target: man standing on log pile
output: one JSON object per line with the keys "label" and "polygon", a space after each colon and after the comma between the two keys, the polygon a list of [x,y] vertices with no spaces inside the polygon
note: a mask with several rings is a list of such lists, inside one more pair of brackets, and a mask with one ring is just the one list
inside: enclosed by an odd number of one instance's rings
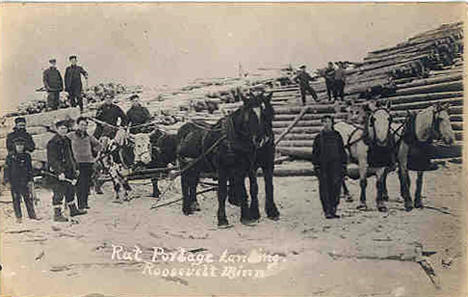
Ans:
{"label": "man standing on log pile", "polygon": [[300,84],[299,85],[301,94],[302,104],[305,105],[306,103],[306,93],[309,93],[313,97],[315,101],[319,101],[316,93],[314,89],[309,85],[309,81],[313,81],[313,79],[306,71],[306,65],[302,65],[301,64],[299,73],[292,80]]}
{"label": "man standing on log pile", "polygon": [[15,148],[14,139],[21,138],[25,140],[24,149],[25,152],[32,153],[35,149],[35,144],[30,134],[26,130],[26,119],[23,117],[19,117],[15,119],[15,128],[14,126],[13,131],[8,134],[6,139],[6,143],[8,154],[15,152]]}
{"label": "man standing on log pile", "polygon": [[70,210],[70,216],[73,216],[86,214],[86,211],[78,209],[74,201],[75,192],[74,188],[78,174],[76,162],[73,156],[71,140],[67,137],[68,127],[67,128],[68,121],[63,120],[56,123],[57,133],[47,144],[47,160],[54,179],[52,182],[53,186],[53,195],[54,221],[59,222],[66,222],[69,220],[63,216],[61,206],[64,198]]}
{"label": "man standing on log pile", "polygon": [[340,218],[336,213],[339,200],[341,187],[346,170],[347,157],[341,135],[333,129],[333,118],[328,115],[322,118],[323,129],[316,137],[313,144],[312,160],[316,174],[319,180],[319,190],[322,206],[326,219]]}
{"label": "man standing on log pile", "polygon": [[328,97],[329,101],[332,101],[332,94],[336,101],[335,81],[335,70],[334,66],[332,62],[328,62],[328,66],[329,67],[325,68],[324,76],[326,84],[327,92]]}
{"label": "man standing on log pile", "polygon": [[342,62],[338,62],[338,69],[336,69],[334,78],[334,82],[335,86],[334,87],[335,91],[333,95],[334,95],[334,98],[336,101],[338,96],[343,102],[344,100],[344,92],[346,77],[344,66]]}
{"label": "man standing on log pile", "polygon": [[81,75],[83,75],[87,81],[88,77],[88,73],[80,66],[77,65],[77,56],[70,56],[69,60],[72,64],[66,68],[65,77],[65,89],[69,94],[70,104],[74,107],[79,106],[81,112],[83,112],[82,84]]}
{"label": "man standing on log pile", "polygon": [[43,72],[43,80],[44,86],[48,94],[47,101],[47,105],[48,109],[53,110],[57,110],[59,106],[60,92],[63,91],[63,80],[61,75],[59,71],[56,67],[56,59],[49,59],[50,67]]}

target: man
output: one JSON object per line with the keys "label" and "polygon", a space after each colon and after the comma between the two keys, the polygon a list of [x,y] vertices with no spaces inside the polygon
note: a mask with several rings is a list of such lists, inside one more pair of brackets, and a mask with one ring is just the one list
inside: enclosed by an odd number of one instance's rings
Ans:
{"label": "man", "polygon": [[336,69],[334,78],[335,80],[334,85],[335,83],[335,91],[334,98],[336,101],[338,96],[343,102],[344,100],[344,91],[346,75],[343,63],[342,62],[338,62],[338,69]]}
{"label": "man", "polygon": [[18,137],[13,140],[15,151],[8,155],[5,162],[4,179],[4,183],[10,183],[11,187],[11,192],[13,203],[14,212],[18,223],[22,222],[21,200],[23,199],[30,219],[38,220],[34,208],[32,192],[34,186],[33,181],[33,173],[31,161],[31,157],[28,153],[24,151],[25,149],[26,140]]}
{"label": "man", "polygon": [[[127,112],[128,123],[130,127],[130,133],[136,134],[143,133],[148,130],[149,126],[141,126],[142,125],[151,122],[151,115],[148,109],[141,104],[139,100],[139,95],[131,95],[130,99],[132,103],[132,106]],[[139,126],[141,127],[133,127],[135,126]]]}
{"label": "man", "polygon": [[336,100],[335,83],[335,70],[334,66],[332,62],[328,62],[328,67],[325,69],[324,76],[326,84],[327,92],[328,97],[329,101],[332,101],[332,94]]}
{"label": "man", "polygon": [[89,193],[92,173],[93,173],[93,166],[95,159],[92,152],[96,153],[101,150],[101,145],[97,139],[94,136],[88,135],[87,131],[88,127],[88,120],[84,117],[79,117],[77,120],[77,130],[68,134],[67,136],[70,140],[74,158],[78,164],[79,175],[78,179],[76,193],[77,191],[78,209],[89,209],[88,200]]}
{"label": "man", "polygon": [[312,161],[314,166],[315,171],[319,180],[319,190],[323,211],[327,219],[340,218],[336,214],[340,193],[341,187],[346,169],[346,162],[347,158],[344,147],[343,141],[341,136],[333,127],[333,118],[330,116],[324,116],[322,119],[323,129],[316,137],[313,144],[313,157]]}
{"label": "man", "polygon": [[35,144],[32,137],[31,136],[26,130],[26,119],[23,117],[19,117],[15,119],[15,127],[13,128],[13,132],[9,133],[7,136],[6,142],[7,148],[8,153],[13,153],[15,150],[14,140],[18,138],[21,138],[25,140],[24,149],[25,152],[32,153],[35,149]]}
{"label": "man", "polygon": [[72,64],[66,68],[65,77],[65,89],[69,94],[70,101],[73,108],[74,107],[79,106],[81,113],[83,110],[82,87],[81,75],[83,75],[87,81],[88,77],[88,74],[82,67],[77,65],[77,56],[70,56],[69,60]]}
{"label": "man", "polygon": [[103,104],[99,108],[96,113],[96,119],[110,125],[98,124],[94,133],[94,136],[98,139],[103,136],[107,136],[114,139],[117,129],[113,127],[115,127],[120,118],[120,126],[126,126],[127,122],[127,118],[125,114],[121,108],[112,102],[114,98],[113,94],[106,94],[105,100]]}
{"label": "man", "polygon": [[77,176],[77,167],[76,162],[73,156],[72,148],[70,139],[66,136],[68,132],[67,121],[63,120],[56,123],[57,133],[47,144],[47,158],[50,171],[54,175],[53,188],[53,199],[52,203],[54,208],[54,221],[59,222],[65,222],[69,220],[63,216],[61,206],[64,198],[70,210],[70,216],[73,216],[86,214],[86,211],[79,210],[74,201],[74,188]]}
{"label": "man", "polygon": [[306,93],[310,93],[316,102],[318,98],[314,89],[309,85],[309,81],[313,81],[312,77],[306,72],[306,65],[301,65],[299,73],[292,79],[296,82],[299,83],[301,95],[302,103],[304,106],[306,103]]}
{"label": "man", "polygon": [[48,93],[47,102],[47,106],[49,110],[57,110],[59,106],[60,91],[63,91],[63,82],[62,77],[59,71],[56,67],[56,59],[49,59],[50,67],[43,72],[43,81],[45,89]]}

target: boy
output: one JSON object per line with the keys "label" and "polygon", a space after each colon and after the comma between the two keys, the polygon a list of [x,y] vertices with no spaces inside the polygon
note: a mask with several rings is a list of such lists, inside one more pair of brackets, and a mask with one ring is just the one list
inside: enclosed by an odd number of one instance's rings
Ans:
{"label": "boy", "polygon": [[32,195],[33,181],[33,175],[31,161],[31,156],[25,150],[25,146],[26,140],[22,138],[15,138],[13,142],[15,150],[7,156],[5,164],[6,166],[4,174],[4,183],[10,183],[11,187],[11,192],[13,203],[14,212],[18,223],[22,223],[21,199],[24,199],[29,218],[34,220],[38,220],[35,212]]}

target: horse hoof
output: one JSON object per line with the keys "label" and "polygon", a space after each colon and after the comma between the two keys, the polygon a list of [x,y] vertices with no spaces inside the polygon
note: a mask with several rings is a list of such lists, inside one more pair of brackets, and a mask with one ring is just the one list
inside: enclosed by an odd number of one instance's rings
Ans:
{"label": "horse hoof", "polygon": [[241,219],[241,223],[246,226],[254,226],[256,225],[258,221],[253,219]]}
{"label": "horse hoof", "polygon": [[352,202],[355,200],[351,197],[353,196],[346,196],[345,199],[346,202]]}
{"label": "horse hoof", "polygon": [[420,209],[423,209],[424,207],[422,203],[418,203],[420,204],[416,204],[415,203],[414,208]]}
{"label": "horse hoof", "polygon": [[389,200],[389,196],[382,196],[382,200],[388,202]]}
{"label": "horse hoof", "polygon": [[276,215],[268,216],[268,219],[275,221],[279,221],[280,217],[279,213],[278,215]]}
{"label": "horse hoof", "polygon": [[381,212],[387,212],[388,210],[389,209],[385,206],[380,206],[379,208],[378,206],[378,211]]}
{"label": "horse hoof", "polygon": [[412,211],[413,207],[411,206],[406,206],[405,209],[405,211],[409,212]]}
{"label": "horse hoof", "polygon": [[361,210],[367,210],[368,209],[366,204],[361,204],[357,206],[356,209]]}
{"label": "horse hoof", "polygon": [[260,214],[258,213],[254,213],[256,214],[251,214],[251,219],[255,220],[259,220],[260,218]]}
{"label": "horse hoof", "polygon": [[183,214],[187,216],[194,214],[193,213],[193,211],[191,210],[183,210]]}
{"label": "horse hoof", "polygon": [[223,229],[224,229],[232,227],[230,226],[228,221],[226,220],[228,219],[221,219],[223,220],[219,220],[218,223],[218,228]]}
{"label": "horse hoof", "polygon": [[160,194],[162,193],[156,192],[158,193],[153,193],[152,196],[154,198],[160,198]]}

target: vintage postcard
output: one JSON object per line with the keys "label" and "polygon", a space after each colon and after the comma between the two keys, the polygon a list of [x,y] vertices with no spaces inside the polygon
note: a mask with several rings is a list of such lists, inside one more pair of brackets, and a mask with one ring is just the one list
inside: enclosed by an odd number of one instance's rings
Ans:
{"label": "vintage postcard", "polygon": [[125,3],[1,3],[0,8],[0,234],[0,296],[78,296],[83,297],[148,296],[467,296],[466,175],[464,168],[464,57],[466,3]]}

